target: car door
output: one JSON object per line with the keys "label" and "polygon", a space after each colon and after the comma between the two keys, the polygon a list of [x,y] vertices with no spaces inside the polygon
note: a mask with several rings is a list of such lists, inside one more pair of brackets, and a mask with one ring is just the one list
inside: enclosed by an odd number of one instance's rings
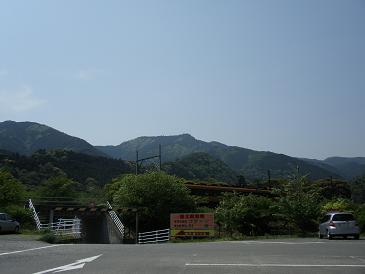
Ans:
{"label": "car door", "polygon": [[4,215],[6,215],[6,219],[8,226],[8,231],[13,231],[11,232],[15,231],[16,224],[13,219],[12,217],[7,214]]}
{"label": "car door", "polygon": [[10,230],[9,224],[7,220],[6,214],[1,213],[0,216],[0,224],[1,232],[6,232]]}

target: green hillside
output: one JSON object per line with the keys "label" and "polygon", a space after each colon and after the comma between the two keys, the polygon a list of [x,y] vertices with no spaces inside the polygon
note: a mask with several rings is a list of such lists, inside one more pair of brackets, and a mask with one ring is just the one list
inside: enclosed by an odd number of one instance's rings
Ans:
{"label": "green hillside", "polygon": [[109,182],[114,178],[126,173],[130,173],[134,171],[131,164],[125,161],[102,157],[98,157],[69,151],[47,151],[43,150],[37,152],[30,156],[25,156],[4,151],[0,151],[0,167],[10,171],[16,178],[26,185],[31,186],[39,185],[43,181],[51,177],[64,175],[78,182],[82,185],[90,184],[102,186]]}
{"label": "green hillside", "polygon": [[0,123],[0,149],[18,153],[22,155],[30,155],[36,151],[41,149],[50,150],[60,149],[65,150],[70,150],[81,153],[97,156],[105,156],[107,155],[96,149],[90,144],[79,138],[70,136],[64,133],[42,124],[31,122],[22,122],[6,121]]}
{"label": "green hillside", "polygon": [[221,161],[216,159],[212,157],[206,153],[193,153],[179,160],[172,162],[168,162],[163,165],[163,170],[170,174],[190,180],[221,182],[236,184],[238,180],[238,174],[227,165]]}
{"label": "green hillside", "polygon": [[354,177],[363,176],[365,175],[365,157],[351,157],[353,158],[347,157],[332,157],[325,159],[323,162],[335,168],[340,171],[343,176],[348,179],[350,179]]}
{"label": "green hillside", "polygon": [[234,146],[229,146],[216,142],[206,142],[196,139],[187,133],[182,135],[150,137],[140,137],[130,141],[125,142],[117,146],[96,147],[112,157],[128,160],[135,160],[136,149],[141,157],[146,157],[158,154],[158,145],[162,144],[162,162],[168,162],[175,161],[193,153],[201,152],[209,154],[210,156],[223,162],[236,172],[242,174],[248,179],[252,180],[257,179],[262,179],[267,177],[267,171],[270,170],[272,177],[284,177],[294,173],[298,166],[302,175],[307,173],[312,180],[331,177],[341,178],[341,176],[332,171],[327,170],[316,165],[297,158],[286,156],[286,155],[269,152],[256,151]]}

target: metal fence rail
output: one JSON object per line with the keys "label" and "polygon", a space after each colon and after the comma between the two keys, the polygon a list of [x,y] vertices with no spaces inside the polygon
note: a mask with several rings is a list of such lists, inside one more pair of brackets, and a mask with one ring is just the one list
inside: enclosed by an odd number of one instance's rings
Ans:
{"label": "metal fence rail", "polygon": [[113,211],[111,206],[109,202],[107,200],[107,205],[110,210],[108,212],[110,216],[117,228],[121,234],[122,238],[124,238],[124,226],[123,224],[116,213]]}
{"label": "metal fence rail", "polygon": [[170,229],[165,229],[163,230],[150,231],[148,232],[138,233],[138,243],[141,244],[158,243],[165,242],[169,241],[170,237]]}
{"label": "metal fence rail", "polygon": [[53,223],[44,224],[40,224],[40,230],[47,230],[47,229],[54,233],[57,236],[71,236],[77,239],[82,237],[81,236],[81,220],[77,218],[73,218],[75,219],[58,219],[58,221]]}
{"label": "metal fence rail", "polygon": [[41,223],[40,221],[37,213],[31,199],[29,199],[28,204],[29,208],[31,209],[32,215],[33,218],[36,224],[37,229],[40,230],[41,230]]}

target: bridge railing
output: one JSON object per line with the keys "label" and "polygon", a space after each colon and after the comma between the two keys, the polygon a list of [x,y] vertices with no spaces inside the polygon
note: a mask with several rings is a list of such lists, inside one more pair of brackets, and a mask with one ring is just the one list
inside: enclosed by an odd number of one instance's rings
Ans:
{"label": "bridge railing", "polygon": [[36,224],[37,229],[40,230],[41,228],[41,223],[39,219],[38,215],[33,204],[32,200],[30,199],[29,198],[28,204],[30,211],[31,209],[32,215],[32,216]]}
{"label": "bridge railing", "polygon": [[77,218],[73,218],[75,219],[60,219],[56,222],[45,224],[41,224],[40,226],[40,230],[45,230],[47,229],[52,231],[55,235],[60,236],[72,236],[75,238],[81,238],[81,220]]}
{"label": "bridge railing", "polygon": [[170,229],[165,229],[163,230],[158,230],[140,233],[138,233],[138,242],[139,244],[143,244],[160,243],[169,241],[170,237]]}
{"label": "bridge railing", "polygon": [[123,224],[119,218],[115,211],[112,210],[112,207],[108,201],[107,200],[107,205],[109,209],[109,211],[108,212],[112,220],[116,226],[121,235],[122,238],[124,238],[124,231],[125,229]]}

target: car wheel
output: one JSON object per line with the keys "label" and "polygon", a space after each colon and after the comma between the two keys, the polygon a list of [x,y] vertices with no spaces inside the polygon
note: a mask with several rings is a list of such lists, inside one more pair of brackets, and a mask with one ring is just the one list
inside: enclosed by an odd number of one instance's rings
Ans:
{"label": "car wheel", "polygon": [[19,233],[19,226],[16,226],[14,232],[15,233]]}
{"label": "car wheel", "polygon": [[359,234],[356,234],[354,237],[354,239],[359,240],[360,236],[359,238]]}

